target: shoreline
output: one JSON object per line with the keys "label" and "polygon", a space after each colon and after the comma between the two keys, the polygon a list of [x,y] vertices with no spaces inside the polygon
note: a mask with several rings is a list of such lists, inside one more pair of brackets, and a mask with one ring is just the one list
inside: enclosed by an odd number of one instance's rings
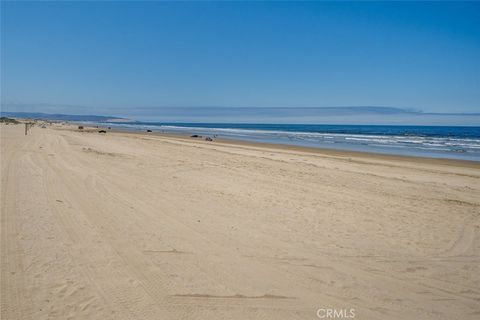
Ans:
{"label": "shoreline", "polygon": [[[201,142],[209,144],[214,143],[261,148],[275,149],[281,151],[293,151],[310,153],[327,156],[345,158],[353,157],[358,158],[393,161],[413,162],[418,163],[444,165],[472,168],[476,168],[480,169],[480,161],[457,159],[416,156],[407,155],[387,154],[364,151],[357,151],[333,149],[318,147],[301,146],[278,143],[259,142],[246,140],[222,138],[214,138],[214,141],[206,141],[202,138],[192,138],[187,134],[166,132],[148,132],[137,130],[131,130],[125,129],[114,128],[108,129],[107,133],[115,133],[130,134],[146,136],[153,136],[173,138],[191,142]],[[103,129],[107,130],[108,126],[101,127],[97,128],[93,127],[89,124],[84,124],[84,131],[91,130]],[[80,131],[75,128],[70,128],[75,131]],[[71,123],[66,125],[74,126]]]}

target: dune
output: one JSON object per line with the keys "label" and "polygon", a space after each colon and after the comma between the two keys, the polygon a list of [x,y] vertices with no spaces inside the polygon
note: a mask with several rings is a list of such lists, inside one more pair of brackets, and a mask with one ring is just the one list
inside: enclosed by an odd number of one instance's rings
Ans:
{"label": "dune", "polygon": [[359,319],[477,319],[480,315],[480,163],[347,153],[224,141],[211,142],[174,136],[120,132],[101,134],[87,130],[81,132],[70,126],[33,127],[26,137],[22,125],[1,125],[1,319],[320,319],[330,310]]}

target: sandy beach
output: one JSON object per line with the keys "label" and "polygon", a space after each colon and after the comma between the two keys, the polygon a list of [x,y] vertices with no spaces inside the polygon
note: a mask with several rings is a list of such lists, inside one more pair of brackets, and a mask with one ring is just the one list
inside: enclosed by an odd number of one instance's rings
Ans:
{"label": "sandy beach", "polygon": [[25,137],[23,125],[1,125],[1,319],[320,319],[326,309],[342,310],[359,319],[479,319],[480,312],[480,163],[347,153],[223,141],[209,142],[172,136],[117,132],[80,132],[72,127],[33,127]]}

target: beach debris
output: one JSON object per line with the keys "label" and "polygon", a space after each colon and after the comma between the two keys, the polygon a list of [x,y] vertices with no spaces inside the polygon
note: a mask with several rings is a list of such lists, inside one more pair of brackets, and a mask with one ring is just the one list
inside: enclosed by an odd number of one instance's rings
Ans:
{"label": "beach debris", "polygon": [[209,137],[206,137],[205,140],[208,141],[213,141],[213,139]]}
{"label": "beach debris", "polygon": [[202,136],[195,134],[190,136],[193,138],[202,138]]}
{"label": "beach debris", "polygon": [[152,132],[152,130],[148,129],[147,132]]}
{"label": "beach debris", "polygon": [[79,131],[80,130],[83,130],[84,128],[84,126],[78,126]]}
{"label": "beach debris", "polygon": [[106,131],[104,130],[99,130],[98,133],[106,133]]}

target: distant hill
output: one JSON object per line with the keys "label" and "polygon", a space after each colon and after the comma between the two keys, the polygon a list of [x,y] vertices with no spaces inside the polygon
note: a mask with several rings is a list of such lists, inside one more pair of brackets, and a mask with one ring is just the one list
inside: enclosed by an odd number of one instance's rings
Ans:
{"label": "distant hill", "polygon": [[1,112],[0,115],[3,117],[24,118],[42,120],[65,121],[81,121],[104,122],[137,122],[134,120],[123,118],[109,116],[87,115],[78,115],[56,114],[37,113],[21,112]]}
{"label": "distant hill", "polygon": [[10,124],[10,123],[14,124],[18,124],[19,122],[17,120],[2,116],[1,118],[0,116],[0,123],[5,123]]}

